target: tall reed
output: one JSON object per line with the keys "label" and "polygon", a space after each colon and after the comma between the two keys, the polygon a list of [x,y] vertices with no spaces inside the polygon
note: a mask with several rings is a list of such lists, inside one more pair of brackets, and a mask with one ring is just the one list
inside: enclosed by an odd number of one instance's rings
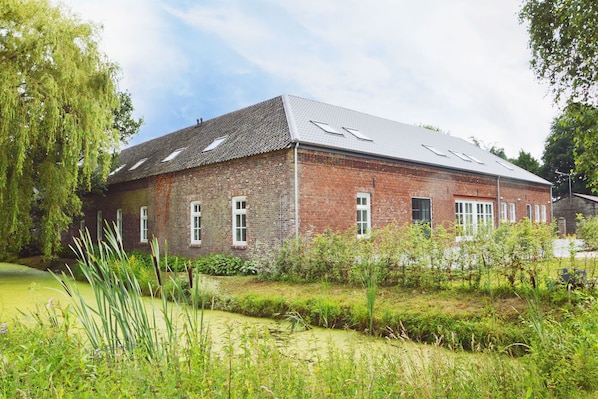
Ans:
{"label": "tall reed", "polygon": [[[73,278],[64,274],[60,276],[55,275],[72,299],[72,308],[81,324],[93,350],[115,359],[120,356],[141,356],[150,360],[158,360],[172,354],[171,349],[177,348],[179,328],[183,330],[189,344],[198,341],[200,337],[205,338],[203,324],[197,315],[199,292],[192,296],[192,308],[182,306],[183,291],[179,281],[174,281],[171,288],[173,293],[170,297],[175,298],[175,303],[171,305],[166,295],[162,292],[159,310],[144,300],[139,282],[129,266],[129,259],[123,248],[119,236],[111,228],[106,228],[103,240],[95,246],[88,231],[82,232],[72,248],[79,258],[78,265],[86,281],[92,289],[95,299],[94,303],[88,303]],[[155,238],[152,244],[153,256],[158,266],[160,262],[159,247]],[[180,326],[181,315],[183,320]],[[157,267],[158,277],[160,272]]]}

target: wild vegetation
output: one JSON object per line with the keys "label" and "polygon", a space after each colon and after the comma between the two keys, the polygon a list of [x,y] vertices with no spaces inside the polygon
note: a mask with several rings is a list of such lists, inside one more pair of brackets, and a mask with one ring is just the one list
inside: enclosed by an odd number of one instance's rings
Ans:
{"label": "wild vegetation", "polygon": [[[168,397],[469,397],[591,397],[598,388],[597,306],[591,290],[560,284],[555,273],[562,267],[595,267],[593,263],[580,264],[573,256],[563,260],[552,259],[550,229],[527,222],[480,233],[471,241],[463,241],[456,250],[446,228],[428,232],[420,226],[373,231],[368,239],[354,240],[350,234],[332,232],[287,243],[280,252],[249,263],[215,257],[215,264],[244,265],[236,269],[256,271],[258,276],[214,277],[208,278],[198,272],[193,261],[161,254],[156,241],[147,267],[145,254],[126,254],[112,234],[97,248],[88,237],[78,243],[79,272],[95,291],[96,303],[86,303],[78,294],[77,283],[66,276],[58,276],[74,300],[67,309],[52,303],[34,327],[5,322],[0,328],[0,392],[3,397],[137,396]],[[262,316],[287,318],[293,327],[317,325],[328,327],[351,328],[386,337],[387,346],[365,351],[354,348],[343,350],[333,346],[309,360],[287,353],[266,330],[231,328],[223,347],[214,348],[202,318],[203,309],[214,307]],[[144,292],[160,297],[158,309],[148,309],[141,298]],[[413,338],[432,345],[410,350],[407,341]],[[506,304],[512,304],[519,309],[507,315]],[[317,265],[326,261],[327,269]],[[209,262],[203,258],[197,265]]]}

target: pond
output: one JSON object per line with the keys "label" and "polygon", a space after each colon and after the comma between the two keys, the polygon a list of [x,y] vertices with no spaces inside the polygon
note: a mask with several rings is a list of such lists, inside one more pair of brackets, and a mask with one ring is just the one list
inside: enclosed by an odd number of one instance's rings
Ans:
{"label": "pond", "polygon": [[[267,332],[285,352],[301,358],[312,359],[317,355],[324,355],[331,344],[341,350],[365,350],[394,348],[404,354],[406,347],[415,348],[419,345],[399,341],[391,342],[386,340],[369,337],[354,331],[315,328],[305,331],[291,333],[290,323],[284,321],[250,317],[221,311],[204,311],[204,322],[208,327],[214,351],[227,344],[228,336],[241,334],[248,329]],[[59,303],[63,308],[67,306],[70,300],[59,282],[49,273],[23,266],[5,263],[0,263],[0,323],[11,323],[16,318],[24,322],[31,319],[31,313],[38,311],[43,315],[46,307],[49,303]],[[78,283],[81,293],[90,304],[95,302],[92,290],[87,284]],[[152,298],[147,298],[148,309],[152,310]],[[154,305],[158,308],[159,302],[155,299]]]}

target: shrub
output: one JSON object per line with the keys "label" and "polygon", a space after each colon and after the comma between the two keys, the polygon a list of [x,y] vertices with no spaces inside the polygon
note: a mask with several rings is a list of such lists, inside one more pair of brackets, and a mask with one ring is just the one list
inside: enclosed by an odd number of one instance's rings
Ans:
{"label": "shrub", "polygon": [[212,254],[206,257],[201,257],[191,262],[192,267],[201,273],[210,275],[221,276],[246,275],[255,274],[255,270],[252,263],[236,256],[224,254]]}
{"label": "shrub", "polygon": [[598,216],[593,216],[586,218],[581,214],[577,214],[577,222],[576,233],[578,237],[584,240],[584,245],[585,249],[590,250],[598,249]]}

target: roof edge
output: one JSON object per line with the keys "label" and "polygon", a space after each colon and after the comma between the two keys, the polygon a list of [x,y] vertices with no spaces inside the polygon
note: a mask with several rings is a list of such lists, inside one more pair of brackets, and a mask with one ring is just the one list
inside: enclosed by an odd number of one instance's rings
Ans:
{"label": "roof edge", "polygon": [[285,113],[285,116],[287,120],[288,125],[291,138],[291,142],[294,142],[298,140],[298,129],[295,120],[294,114],[287,94],[284,94],[281,96]]}

